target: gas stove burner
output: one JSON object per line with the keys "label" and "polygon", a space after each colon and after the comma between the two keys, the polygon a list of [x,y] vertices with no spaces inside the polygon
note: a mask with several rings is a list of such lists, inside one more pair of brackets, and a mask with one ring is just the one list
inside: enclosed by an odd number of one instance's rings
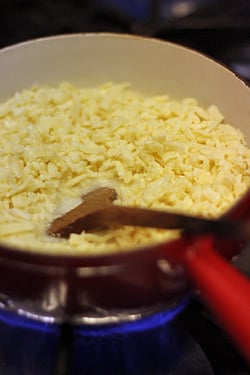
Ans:
{"label": "gas stove burner", "polygon": [[[178,319],[171,320],[164,318],[164,312],[162,316],[156,315],[155,317],[156,321],[160,319],[157,325],[152,319],[144,321],[144,330],[131,329],[128,325],[122,325],[118,326],[114,329],[101,330],[92,328],[88,329],[80,327],[73,328],[68,326],[63,327],[56,375],[64,375],[62,369],[65,364],[65,356],[69,359],[67,363],[67,375],[83,374],[100,375],[196,375],[214,375],[212,368],[204,353],[198,344],[188,331]],[[149,325],[145,325],[148,321]]]}
{"label": "gas stove burner", "polygon": [[142,316],[137,319],[135,314],[135,320],[130,320],[125,322],[121,322],[108,324],[100,324],[93,326],[93,324],[83,324],[80,329],[81,331],[84,326],[84,332],[90,337],[97,337],[110,336],[116,334],[127,334],[131,332],[137,332],[150,330],[156,327],[162,326],[166,324],[171,322],[188,304],[189,298],[185,298],[181,303],[175,305],[167,310],[158,312],[146,316]]}
{"label": "gas stove burner", "polygon": [[50,324],[44,324],[1,310],[0,313],[0,375],[19,375],[23,374],[28,375],[53,375],[54,365],[54,359],[57,353],[57,346],[60,334],[60,332],[57,326]]}
{"label": "gas stove burner", "polygon": [[97,375],[198,375],[214,375],[211,365],[199,345],[180,321],[176,317],[178,310],[174,309],[170,312],[163,312],[144,319],[140,324],[122,324],[108,328],[78,327],[41,323],[4,311],[0,311],[0,374],[7,375],[78,375],[82,374]]}
{"label": "gas stove burner", "polygon": [[72,365],[70,374],[82,374],[84,373],[96,375],[118,375],[116,374],[128,375],[213,375],[214,373],[208,360],[198,344],[180,322],[176,320],[142,331],[124,333],[123,332],[100,337],[94,337],[84,330],[75,329],[74,336],[75,339],[73,348]]}

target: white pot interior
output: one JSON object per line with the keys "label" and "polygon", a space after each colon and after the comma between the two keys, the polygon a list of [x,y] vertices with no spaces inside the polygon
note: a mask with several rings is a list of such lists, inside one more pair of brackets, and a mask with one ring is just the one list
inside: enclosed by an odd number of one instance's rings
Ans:
{"label": "white pot interior", "polygon": [[225,67],[199,53],[168,42],[126,35],[104,34],[76,34],[39,39],[6,48],[0,52],[0,75],[1,79],[0,100],[5,100],[17,91],[35,84],[54,84],[64,81],[69,81],[79,86],[99,85],[107,81],[122,82],[126,81],[132,83],[132,87],[146,94],[167,94],[176,99],[187,97],[194,97],[204,106],[216,104],[224,115],[227,122],[242,130],[250,145],[250,129],[249,125],[250,113],[250,91],[249,87]]}

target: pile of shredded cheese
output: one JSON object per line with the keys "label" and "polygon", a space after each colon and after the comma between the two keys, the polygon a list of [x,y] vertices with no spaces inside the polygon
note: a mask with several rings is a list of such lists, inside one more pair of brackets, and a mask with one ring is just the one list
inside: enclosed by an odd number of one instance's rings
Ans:
{"label": "pile of shredded cheese", "polygon": [[0,106],[0,242],[28,250],[62,254],[93,254],[119,251],[172,238],[176,233],[171,231],[143,228],[123,227],[98,233],[72,234],[68,240],[46,236],[46,230],[52,220],[80,203],[82,195],[98,187],[115,187],[119,197],[116,204],[171,210],[210,217],[217,217],[228,209],[250,186],[249,166],[250,162],[250,151],[240,131],[224,122],[222,115],[214,104],[206,109],[200,107],[195,99],[189,98],[177,102],[166,96],[146,97],[132,90],[129,85],[108,83],[96,88],[77,88],[67,82],[55,87],[36,87],[22,91]]}

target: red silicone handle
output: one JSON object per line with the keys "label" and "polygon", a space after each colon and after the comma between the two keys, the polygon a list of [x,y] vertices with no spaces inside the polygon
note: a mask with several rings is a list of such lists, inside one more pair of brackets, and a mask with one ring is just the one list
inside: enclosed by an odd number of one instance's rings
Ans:
{"label": "red silicone handle", "polygon": [[204,302],[215,316],[218,321],[233,340],[236,345],[250,363],[250,281],[239,272],[219,254],[213,250],[212,239],[207,237],[195,242],[197,243],[186,252],[186,266],[191,278],[198,289]]}

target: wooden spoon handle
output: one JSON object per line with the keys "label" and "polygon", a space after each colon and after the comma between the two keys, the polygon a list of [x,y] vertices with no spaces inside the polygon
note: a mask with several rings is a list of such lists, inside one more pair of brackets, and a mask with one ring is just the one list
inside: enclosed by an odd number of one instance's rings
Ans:
{"label": "wooden spoon handle", "polygon": [[88,232],[107,229],[111,226],[117,226],[122,225],[146,227],[166,229],[183,229],[188,233],[194,234],[209,233],[213,233],[219,235],[245,236],[245,227],[234,222],[223,220],[212,220],[168,212],[141,208],[120,206],[111,204],[98,208],[85,209],[82,213],[80,207],[75,210],[56,220],[49,229],[48,234],[57,235],[66,238],[72,233],[80,233],[83,231]]}
{"label": "wooden spoon handle", "polygon": [[237,222],[226,220],[215,220],[164,211],[114,205],[111,205],[100,209],[87,215],[81,223],[86,231],[88,231],[112,225],[122,225],[146,227],[165,229],[183,229],[188,233],[196,234],[207,233],[213,233],[219,235],[230,235],[242,237],[250,236],[249,231],[249,223],[245,221],[244,223]]}

